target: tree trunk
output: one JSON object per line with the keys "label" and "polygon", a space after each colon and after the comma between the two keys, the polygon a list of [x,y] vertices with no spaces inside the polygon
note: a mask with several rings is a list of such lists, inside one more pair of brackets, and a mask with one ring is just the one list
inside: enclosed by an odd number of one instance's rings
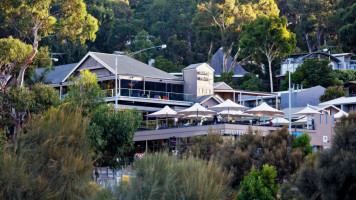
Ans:
{"label": "tree trunk", "polygon": [[190,29],[187,33],[187,38],[189,49],[189,51],[192,51],[191,35],[191,33]]}
{"label": "tree trunk", "polygon": [[311,44],[311,41],[309,39],[308,33],[304,33],[304,34],[307,44],[309,52],[310,53],[314,52],[313,51],[313,48]]}
{"label": "tree trunk", "polygon": [[320,49],[321,45],[321,39],[322,41],[321,37],[322,39],[323,29],[321,29],[318,25],[316,28],[317,45],[317,49]]}
{"label": "tree trunk", "polygon": [[226,73],[228,72],[227,68],[228,58],[229,54],[227,52],[223,52],[223,72]]}
{"label": "tree trunk", "polygon": [[210,64],[211,56],[209,55],[212,55],[213,45],[213,41],[211,41],[210,46],[208,53],[208,61]]}
{"label": "tree trunk", "polygon": [[270,59],[268,59],[269,69],[270,83],[270,87],[272,93],[273,91],[273,87],[272,72],[271,66],[272,60]]}
{"label": "tree trunk", "polygon": [[228,71],[233,70],[234,67],[237,62],[237,58],[238,59],[241,48],[239,47],[235,55],[234,56],[232,61],[230,65],[230,70]]}
{"label": "tree trunk", "polygon": [[26,59],[26,60],[22,66],[20,70],[19,75],[17,81],[17,85],[19,86],[23,86],[24,78],[25,71],[27,68],[31,63],[37,52],[38,48],[38,37],[37,33],[39,28],[39,26],[38,26],[34,28],[33,50],[30,55],[28,59]]}

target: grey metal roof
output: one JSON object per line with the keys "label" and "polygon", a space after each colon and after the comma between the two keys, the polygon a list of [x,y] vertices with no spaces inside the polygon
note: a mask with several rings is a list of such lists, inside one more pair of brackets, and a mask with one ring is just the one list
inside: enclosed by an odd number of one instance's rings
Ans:
{"label": "grey metal roof", "polygon": [[214,96],[212,95],[205,95],[207,96],[203,96],[193,102],[195,103],[199,103],[203,102],[208,99]]}
{"label": "grey metal roof", "polygon": [[[45,82],[48,83],[60,83],[71,71],[77,64],[78,63],[73,63],[71,64],[62,65],[56,66],[55,65],[54,70],[48,70],[45,75]],[[35,70],[35,73],[39,75],[42,74],[45,70],[45,68],[40,68]]]}
{"label": "grey metal roof", "polygon": [[117,57],[118,67],[118,74],[123,75],[129,75],[145,77],[149,77],[167,79],[179,79],[179,77],[177,77],[161,70],[141,62],[128,56],[123,55],[107,54],[103,53],[91,52],[91,54],[98,58],[114,71],[115,71],[115,65],[116,59]]}
{"label": "grey metal roof", "polygon": [[194,69],[204,64],[208,64],[206,63],[195,63],[197,64],[192,64],[185,68],[183,69]]}
{"label": "grey metal roof", "polygon": [[[211,60],[210,65],[215,71],[215,75],[219,75],[222,73],[223,69],[222,70],[223,62],[223,52],[221,47],[213,56]],[[233,70],[234,74],[237,75],[243,76],[244,74],[249,73],[243,69],[240,65],[236,64],[235,65],[232,70]],[[227,65],[230,67],[231,63],[233,60],[234,59],[230,56],[229,56]]]}

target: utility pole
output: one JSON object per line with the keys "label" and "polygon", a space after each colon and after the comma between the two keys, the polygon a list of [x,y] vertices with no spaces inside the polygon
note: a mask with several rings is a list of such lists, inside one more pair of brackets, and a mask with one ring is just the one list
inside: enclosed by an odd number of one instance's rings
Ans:
{"label": "utility pole", "polygon": [[291,109],[291,74],[290,69],[291,71],[290,66],[291,62],[290,59],[288,64],[289,80],[289,131],[291,134],[291,114],[292,116]]}
{"label": "utility pole", "polygon": [[117,90],[118,86],[117,88],[118,83],[116,82],[118,82],[117,67],[117,58],[116,56],[115,65],[115,114],[117,114],[118,104],[117,94]]}

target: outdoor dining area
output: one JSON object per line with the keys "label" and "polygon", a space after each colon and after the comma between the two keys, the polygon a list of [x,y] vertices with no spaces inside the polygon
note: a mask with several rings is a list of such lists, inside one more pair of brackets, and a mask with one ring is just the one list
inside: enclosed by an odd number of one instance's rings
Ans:
{"label": "outdoor dining area", "polygon": [[264,103],[252,109],[241,105],[234,102],[229,99],[220,104],[208,108],[204,107],[197,103],[186,109],[178,111],[176,111],[167,106],[156,112],[147,115],[149,120],[144,121],[142,125],[142,129],[151,130],[169,128],[175,128],[195,126],[211,125],[225,123],[229,123],[245,125],[272,126],[283,126],[289,123],[287,120],[281,117],[284,113]]}
{"label": "outdoor dining area", "polygon": [[[234,102],[229,99],[220,104],[207,108],[197,103],[186,109],[178,111],[176,111],[167,106],[156,112],[149,114],[148,115],[149,120],[143,121],[141,130],[150,130],[170,128],[176,128],[196,126],[213,125],[225,123],[234,124],[258,126],[266,126],[281,127],[289,125],[288,114],[286,115],[283,111],[273,108],[264,102],[257,106],[251,109]],[[292,128],[305,129],[315,129],[314,122],[314,116],[317,114],[329,114],[324,110],[319,110],[312,106],[308,105],[305,108],[293,114],[295,117],[291,121]],[[341,111],[340,112],[332,116],[334,121],[347,114],[348,113]]]}

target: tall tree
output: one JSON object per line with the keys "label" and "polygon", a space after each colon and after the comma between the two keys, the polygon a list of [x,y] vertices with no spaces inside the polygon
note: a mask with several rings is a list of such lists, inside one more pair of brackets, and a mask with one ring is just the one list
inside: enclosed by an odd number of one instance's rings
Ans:
{"label": "tall tree", "polygon": [[[28,55],[32,52],[32,45],[26,44],[20,40],[9,36],[10,37],[0,39],[0,80],[0,89],[2,94],[5,94],[7,89],[8,85],[14,81],[16,76],[20,70],[20,66],[18,66],[18,63],[22,63],[26,60]],[[37,56],[32,61],[30,66],[31,68],[38,67],[48,68],[51,67],[51,60],[49,56],[49,50],[45,47],[41,47]]]}
{"label": "tall tree", "polygon": [[327,29],[331,27],[331,18],[334,14],[335,0],[289,0],[288,3],[289,7],[295,18],[297,25],[297,31],[303,34],[306,43],[308,48],[309,53],[319,49],[324,44],[322,44],[327,38],[325,37]]}
{"label": "tall tree", "polygon": [[27,42],[31,42],[32,50],[26,57],[25,61],[22,63],[17,80],[17,85],[22,86],[24,79],[25,71],[37,54],[39,47],[39,43],[42,39],[50,37],[57,37],[63,40],[69,40],[73,41],[77,40],[83,43],[88,39],[95,40],[96,35],[95,34],[98,29],[97,20],[87,13],[85,3],[81,0],[42,0],[36,1],[18,0],[14,1],[0,0],[0,8],[6,13],[4,13],[7,25],[12,27],[18,31],[18,35]]}
{"label": "tall tree", "polygon": [[[253,1],[231,0],[226,0],[222,1],[216,0],[210,0],[202,3],[198,5],[198,13],[197,15],[201,20],[205,18],[204,22],[208,22],[201,25],[206,26],[211,26],[216,27],[215,30],[218,30],[217,38],[220,42],[219,47],[222,46],[224,54],[223,59],[223,72],[229,72],[235,65],[240,55],[242,49],[238,44],[243,27],[246,22],[247,21],[256,19],[257,16],[266,15],[279,15],[279,10],[277,6],[273,0],[259,0]],[[235,53],[233,57],[233,61],[230,66],[227,66],[227,62],[230,55],[233,51],[233,48],[237,46]]]}
{"label": "tall tree", "polygon": [[272,65],[272,61],[279,57],[283,57],[291,53],[294,49],[296,45],[296,39],[295,34],[290,32],[287,28],[287,19],[284,17],[279,17],[275,15],[271,15],[269,16],[262,16],[257,18],[254,22],[247,24],[240,43],[241,47],[248,49],[250,53],[260,53],[266,57],[268,62],[269,69],[270,87],[270,91],[273,92]]}
{"label": "tall tree", "polygon": [[336,16],[339,28],[339,42],[343,44],[344,44],[344,49],[347,50],[351,49],[355,54],[356,52],[356,22],[355,24],[356,18],[356,3],[355,1],[343,0],[339,0],[337,6],[337,12]]}

